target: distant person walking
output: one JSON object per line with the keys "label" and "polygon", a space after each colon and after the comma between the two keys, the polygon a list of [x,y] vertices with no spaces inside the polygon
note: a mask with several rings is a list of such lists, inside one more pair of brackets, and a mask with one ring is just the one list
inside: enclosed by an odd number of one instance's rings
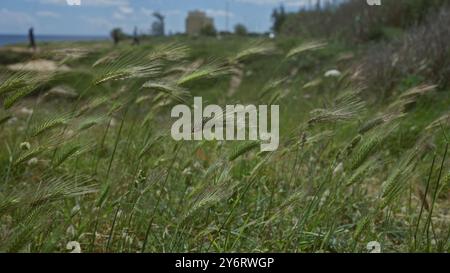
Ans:
{"label": "distant person walking", "polygon": [[135,45],[139,45],[140,43],[139,37],[138,35],[138,31],[137,27],[134,28],[133,39],[133,43],[131,44]]}
{"label": "distant person walking", "polygon": [[36,43],[35,41],[34,30],[32,26],[29,30],[28,37],[29,35],[29,46],[34,50],[36,50]]}

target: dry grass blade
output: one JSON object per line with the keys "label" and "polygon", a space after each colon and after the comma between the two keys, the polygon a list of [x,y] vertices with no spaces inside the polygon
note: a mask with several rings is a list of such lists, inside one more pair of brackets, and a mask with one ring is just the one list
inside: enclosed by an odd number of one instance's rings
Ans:
{"label": "dry grass blade", "polygon": [[271,54],[275,53],[275,48],[273,44],[264,42],[255,42],[245,49],[239,52],[236,56],[231,59],[231,63],[238,63],[246,61],[254,57],[259,56],[271,55]]}
{"label": "dry grass blade", "polygon": [[304,85],[303,86],[304,90],[305,89],[316,87],[320,85],[321,83],[322,85],[323,79],[321,78],[317,78],[319,79],[315,79],[309,82]]}
{"label": "dry grass blade", "polygon": [[70,197],[72,197],[89,194],[98,192],[95,185],[90,184],[93,180],[89,177],[79,177],[67,175],[67,176],[58,177],[50,178],[43,180],[40,184],[38,189],[35,193],[33,197],[29,201],[31,206],[36,206],[41,205],[44,203],[52,202],[64,199]]}
{"label": "dry grass blade", "polygon": [[327,44],[328,43],[317,41],[310,41],[312,42],[307,42],[301,45],[291,49],[286,56],[287,59],[291,58],[300,54],[307,51],[320,49],[325,47]]}
{"label": "dry grass blade", "polygon": [[400,99],[416,98],[417,97],[422,96],[430,92],[434,91],[437,87],[437,85],[431,85],[423,84],[425,85],[420,85],[412,88],[405,92],[400,95]]}
{"label": "dry grass blade", "polygon": [[405,154],[398,165],[389,176],[382,186],[382,199],[381,208],[385,207],[395,200],[402,191],[408,184],[408,182],[414,173],[414,169],[417,163],[418,162],[413,160],[420,156],[421,150],[419,146],[419,150],[415,148]]}
{"label": "dry grass blade", "polygon": [[426,130],[432,130],[437,128],[441,128],[441,126],[444,126],[449,124],[450,122],[450,114],[446,114],[442,116],[428,125],[426,128]]}
{"label": "dry grass blade", "polygon": [[223,64],[218,64],[213,62],[213,63],[206,64],[194,69],[193,71],[190,71],[186,73],[179,79],[178,78],[177,85],[179,86],[183,86],[199,80],[216,78],[222,76],[226,75],[230,73],[230,71],[229,67],[228,67]]}
{"label": "dry grass blade", "polygon": [[181,44],[175,43],[169,43],[171,44],[166,44],[158,46],[147,56],[151,60],[178,61],[184,59],[189,56],[189,48],[186,46]]}
{"label": "dry grass blade", "polygon": [[281,78],[283,79],[273,80],[269,81],[263,88],[260,95],[259,94],[259,98],[263,98],[264,97],[268,94],[273,90],[277,88],[281,85],[286,82],[287,78]]}
{"label": "dry grass blade", "polygon": [[92,149],[89,145],[75,144],[71,144],[59,151],[55,158],[53,166],[58,167],[71,158],[78,156]]}
{"label": "dry grass blade", "polygon": [[94,84],[97,85],[110,81],[116,81],[134,78],[152,77],[159,74],[161,65],[158,61],[150,61],[145,57],[148,53],[144,50],[125,50],[122,52],[114,52],[100,59],[94,63],[93,67],[96,68],[95,73],[97,74],[94,80]]}
{"label": "dry grass blade", "polygon": [[33,126],[31,130],[31,136],[35,137],[36,136],[43,134],[45,132],[60,126],[67,124],[67,122],[71,119],[71,115],[67,114],[59,116],[55,116],[47,119],[40,123]]}
{"label": "dry grass blade", "polygon": [[40,146],[39,146],[23,153],[13,162],[13,166],[16,166],[29,160],[32,158],[33,158],[40,154],[46,150],[47,150],[46,147]]}
{"label": "dry grass blade", "polygon": [[189,97],[189,94],[185,89],[171,83],[167,82],[160,82],[148,81],[141,87],[145,89],[155,90],[163,93],[168,95],[173,98],[179,102],[183,103],[187,103],[186,99]]}
{"label": "dry grass blade", "polygon": [[354,154],[350,162],[350,170],[355,170],[361,166],[369,157],[379,151],[379,147],[388,136],[397,128],[398,128],[398,124],[394,123],[389,123],[379,127],[377,131],[373,132],[371,136],[365,137],[362,143],[359,144],[359,148]]}
{"label": "dry grass blade", "polygon": [[233,151],[229,157],[229,161],[233,161],[243,155],[259,147],[260,146],[260,142],[258,141],[249,141],[251,142],[244,143],[237,146]]}
{"label": "dry grass blade", "polygon": [[24,71],[20,71],[15,73],[0,85],[0,94],[6,94],[7,96],[4,100],[4,107],[7,109],[11,108],[18,101],[28,95],[37,90],[39,86],[45,83],[57,74],[51,73],[38,74],[31,72]]}
{"label": "dry grass blade", "polygon": [[231,181],[230,168],[226,167],[221,173],[215,185],[209,185],[199,194],[193,200],[193,201],[184,215],[181,222],[182,222],[191,216],[196,212],[202,208],[209,207],[222,200],[227,198],[233,194],[236,184]]}
{"label": "dry grass blade", "polygon": [[157,75],[160,71],[160,65],[156,63],[152,64],[136,66],[130,66],[122,68],[112,69],[104,73],[99,76],[94,80],[94,84],[97,85],[110,81],[117,81],[129,79],[133,78],[137,78],[152,77]]}
{"label": "dry grass blade", "polygon": [[92,117],[89,117],[82,120],[77,129],[77,133],[78,132],[84,131],[92,127],[102,123],[105,122],[106,118],[105,116],[100,116],[98,117],[96,116]]}
{"label": "dry grass blade", "polygon": [[32,74],[28,72],[17,72],[5,80],[0,86],[0,95],[8,93],[16,90],[21,89],[29,85],[29,80],[31,76],[32,78]]}
{"label": "dry grass blade", "polygon": [[391,113],[390,113],[375,118],[370,120],[365,123],[360,127],[359,132],[360,134],[364,134],[377,127],[384,124],[388,123],[404,116],[403,114]]}
{"label": "dry grass blade", "polygon": [[311,112],[312,118],[308,122],[309,125],[320,123],[340,122],[345,121],[349,121],[357,118],[365,109],[365,102],[359,98],[359,92],[346,92],[341,96],[336,99],[334,106],[329,109],[316,109]]}
{"label": "dry grass blade", "polygon": [[109,101],[109,98],[105,96],[101,96],[103,97],[98,97],[93,99],[89,101],[83,106],[82,106],[80,110],[79,109],[75,115],[75,117],[79,117],[85,114],[90,111],[94,110],[99,107],[105,104]]}

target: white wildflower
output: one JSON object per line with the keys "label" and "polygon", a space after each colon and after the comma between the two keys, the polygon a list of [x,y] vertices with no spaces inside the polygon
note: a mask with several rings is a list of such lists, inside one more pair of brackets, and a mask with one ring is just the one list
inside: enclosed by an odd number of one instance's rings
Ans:
{"label": "white wildflower", "polygon": [[27,163],[29,166],[33,166],[37,164],[39,160],[37,159],[39,158],[33,157],[35,158],[31,158]]}
{"label": "white wildflower", "polygon": [[67,243],[66,248],[67,250],[71,250],[70,254],[71,253],[82,253],[80,243],[76,241],[72,241]]}
{"label": "white wildflower", "polygon": [[30,150],[31,146],[32,145],[28,142],[22,142],[20,145],[20,149],[25,151],[26,150]]}
{"label": "white wildflower", "polygon": [[192,175],[192,171],[191,167],[189,167],[185,168],[182,172],[182,175],[188,176]]}
{"label": "white wildflower", "polygon": [[372,241],[367,244],[366,248],[369,252],[370,253],[381,253],[381,244],[379,242],[375,241]]}

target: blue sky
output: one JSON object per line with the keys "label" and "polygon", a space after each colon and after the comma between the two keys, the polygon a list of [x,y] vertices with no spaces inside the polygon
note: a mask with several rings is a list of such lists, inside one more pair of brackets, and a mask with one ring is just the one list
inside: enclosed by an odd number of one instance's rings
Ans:
{"label": "blue sky", "polygon": [[151,15],[153,11],[158,11],[166,16],[166,32],[184,32],[184,24],[188,11],[197,9],[205,11],[214,19],[216,27],[220,30],[225,30],[226,18],[229,17],[229,30],[237,23],[244,23],[249,30],[261,32],[269,30],[271,25],[270,17],[272,9],[282,3],[288,11],[295,11],[317,0],[81,0],[81,6],[69,6],[66,0],[0,0],[0,34],[25,34],[30,26],[34,27],[37,34],[90,35],[107,35],[113,27],[120,27],[130,34],[136,25],[141,32],[148,32],[153,19]]}

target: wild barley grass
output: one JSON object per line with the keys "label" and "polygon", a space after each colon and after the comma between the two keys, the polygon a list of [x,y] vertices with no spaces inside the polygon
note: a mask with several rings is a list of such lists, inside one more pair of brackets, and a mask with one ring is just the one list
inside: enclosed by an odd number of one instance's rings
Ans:
{"label": "wild barley grass", "polygon": [[[232,46],[225,58],[217,60],[214,43],[209,48],[211,55],[201,60],[191,58],[194,46],[169,42],[143,48],[85,49],[75,50],[73,58],[61,59],[72,69],[63,73],[35,74],[20,72],[9,77],[0,86],[0,94],[5,106],[0,112],[0,134],[2,149],[0,153],[0,250],[12,252],[161,252],[212,251],[365,252],[368,241],[379,241],[386,252],[413,251],[449,251],[448,200],[448,112],[448,99],[432,85],[420,85],[392,98],[389,105],[376,104],[352,82],[352,78],[324,79],[323,72],[335,65],[332,59],[321,62],[329,44],[301,41],[287,49],[274,42],[245,42]],[[180,103],[192,105],[192,96],[206,96],[206,101],[220,105],[242,103],[279,104],[282,112],[280,148],[270,153],[258,152],[258,141],[197,141],[175,142],[170,136],[170,107]],[[63,83],[77,91],[77,98],[70,100],[60,98],[44,100],[40,99],[54,85]],[[245,77],[232,95],[228,95],[231,72],[238,64]],[[25,116],[19,111],[24,105],[34,110]],[[82,70],[86,78],[74,80],[77,70]],[[431,108],[435,108],[432,115],[419,114]],[[299,74],[288,72],[300,66]],[[317,70],[309,68],[312,61]],[[417,107],[404,108],[412,103]],[[22,143],[30,143],[25,150]],[[433,106],[443,101],[444,106]]]}

